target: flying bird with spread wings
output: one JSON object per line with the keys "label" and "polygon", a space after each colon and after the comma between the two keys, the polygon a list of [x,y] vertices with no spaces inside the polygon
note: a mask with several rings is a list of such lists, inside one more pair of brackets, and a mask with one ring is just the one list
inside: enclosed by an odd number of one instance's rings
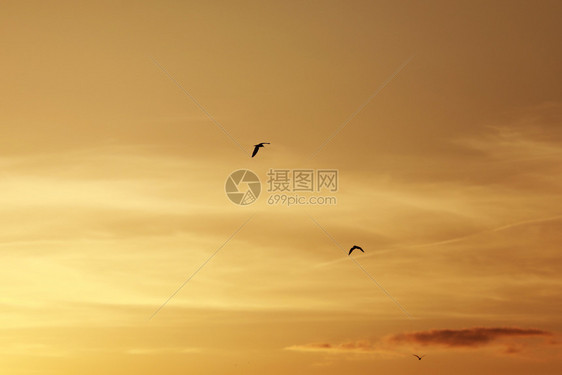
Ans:
{"label": "flying bird with spread wings", "polygon": [[412,355],[419,359],[420,360],[424,357],[426,356],[424,355],[419,356],[415,354],[414,354]]}
{"label": "flying bird with spread wings", "polygon": [[364,250],[360,247],[356,245],[354,245],[349,251],[348,255],[352,255],[351,254],[355,249],[357,249],[364,253]]}
{"label": "flying bird with spread wings", "polygon": [[254,149],[252,155],[253,158],[258,152],[259,148],[264,147],[265,144],[269,144],[271,143],[264,142],[254,145]]}

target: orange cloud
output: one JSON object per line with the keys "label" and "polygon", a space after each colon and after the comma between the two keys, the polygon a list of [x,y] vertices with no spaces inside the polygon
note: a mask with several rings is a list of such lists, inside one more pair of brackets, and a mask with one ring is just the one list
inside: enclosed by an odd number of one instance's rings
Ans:
{"label": "orange cloud", "polygon": [[337,344],[325,343],[312,343],[301,345],[297,345],[286,348],[288,350],[300,351],[309,352],[332,352],[336,353],[338,352],[349,353],[353,352],[362,353],[368,353],[372,352],[377,351],[377,348],[370,342],[366,340],[361,340],[363,341],[347,342]]}
{"label": "orange cloud", "polygon": [[512,327],[475,327],[464,329],[436,329],[424,331],[400,333],[388,336],[376,341],[363,340],[338,343],[311,343],[286,347],[287,350],[307,352],[348,353],[385,353],[396,352],[399,348],[413,344],[427,346],[444,346],[450,348],[476,348],[485,346],[496,340],[507,337],[511,339],[509,344],[504,352],[508,354],[519,352],[523,349],[513,339],[538,336],[551,336],[553,333],[543,330]]}

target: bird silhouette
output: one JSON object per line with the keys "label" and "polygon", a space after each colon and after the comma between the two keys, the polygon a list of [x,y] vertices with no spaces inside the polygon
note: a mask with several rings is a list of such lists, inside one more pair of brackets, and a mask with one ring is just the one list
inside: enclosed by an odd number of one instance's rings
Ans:
{"label": "bird silhouette", "polygon": [[265,144],[269,144],[271,143],[264,142],[254,145],[254,149],[252,155],[253,158],[257,153],[259,149],[259,148],[264,147]]}
{"label": "bird silhouette", "polygon": [[349,251],[348,255],[352,255],[350,254],[356,249],[358,249],[364,253],[364,251],[361,247],[354,245]]}
{"label": "bird silhouette", "polygon": [[419,359],[417,360],[421,360],[425,355],[419,356],[415,354],[412,355],[415,356],[417,358]]}

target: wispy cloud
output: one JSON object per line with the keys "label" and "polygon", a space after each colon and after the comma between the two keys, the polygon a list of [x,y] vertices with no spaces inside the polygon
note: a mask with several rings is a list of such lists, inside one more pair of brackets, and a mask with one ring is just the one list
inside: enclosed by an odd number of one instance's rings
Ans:
{"label": "wispy cloud", "polygon": [[313,352],[331,354],[373,354],[387,356],[396,356],[402,354],[395,351],[379,342],[372,342],[368,340],[358,340],[356,341],[348,341],[340,343],[334,343],[320,342],[289,346],[284,349],[287,350],[301,352]]}
{"label": "wispy cloud", "polygon": [[178,354],[197,353],[202,350],[198,348],[186,347],[169,347],[167,348],[130,348],[125,350],[125,353],[133,355],[154,355],[167,353],[171,354],[175,353]]}

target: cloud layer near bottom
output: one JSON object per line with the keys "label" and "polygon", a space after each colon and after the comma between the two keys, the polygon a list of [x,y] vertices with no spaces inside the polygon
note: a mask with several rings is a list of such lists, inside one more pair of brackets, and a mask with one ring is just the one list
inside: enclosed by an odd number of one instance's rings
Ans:
{"label": "cloud layer near bottom", "polygon": [[[301,345],[297,345],[286,348],[288,350],[311,352],[344,353],[390,353],[415,346],[449,348],[478,348],[488,346],[493,342],[500,341],[508,347],[513,348],[515,344],[521,344],[522,340],[531,337],[543,337],[552,336],[552,333],[544,330],[512,327],[474,327],[463,329],[437,329],[422,331],[400,333],[384,337],[378,341],[362,340],[339,343],[312,343]],[[542,341],[541,345],[552,345],[552,341],[546,342]],[[509,342],[503,341],[509,338]],[[513,349],[505,352],[513,352]]]}

